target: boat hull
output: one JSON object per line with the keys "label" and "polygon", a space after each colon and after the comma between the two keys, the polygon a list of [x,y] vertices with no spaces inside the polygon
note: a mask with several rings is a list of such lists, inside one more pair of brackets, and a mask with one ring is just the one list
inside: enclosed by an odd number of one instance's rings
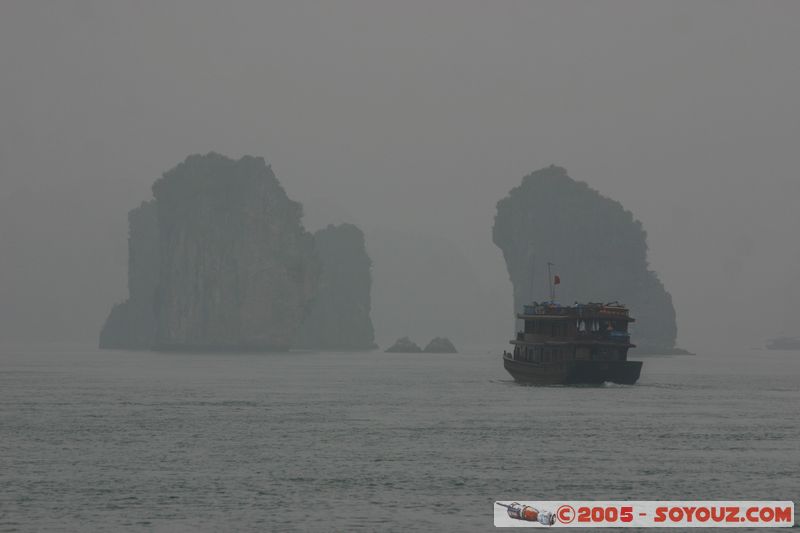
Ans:
{"label": "boat hull", "polygon": [[639,379],[642,365],[642,361],[576,361],[540,364],[517,361],[504,357],[504,367],[517,382],[536,385],[581,384],[601,384],[605,382],[611,382],[621,384],[633,384]]}

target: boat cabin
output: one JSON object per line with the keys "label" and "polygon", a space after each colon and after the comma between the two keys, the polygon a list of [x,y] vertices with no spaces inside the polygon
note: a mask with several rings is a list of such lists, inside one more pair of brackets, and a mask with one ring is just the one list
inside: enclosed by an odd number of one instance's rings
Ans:
{"label": "boat cabin", "polygon": [[564,306],[550,302],[541,304],[537,303],[524,306],[523,312],[517,315],[523,322],[523,328],[512,342],[515,346],[513,360],[537,363],[549,363],[575,361],[626,361],[628,348],[635,346],[630,343],[629,324],[635,321],[630,315],[627,308],[615,302],[606,304],[593,303]]}

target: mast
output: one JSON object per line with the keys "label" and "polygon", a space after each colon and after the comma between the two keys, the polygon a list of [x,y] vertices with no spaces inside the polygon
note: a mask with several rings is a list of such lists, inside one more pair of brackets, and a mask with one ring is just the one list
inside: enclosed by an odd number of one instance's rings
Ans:
{"label": "mast", "polygon": [[[534,301],[535,299],[534,289],[535,267],[535,253],[530,253],[530,272],[529,295],[529,301]],[[529,245],[529,250],[532,249],[532,241]]]}
{"label": "mast", "polygon": [[555,265],[550,262],[547,263],[548,271],[548,279],[550,299],[551,303],[555,301],[555,287],[553,283],[552,273],[551,272],[551,267]]}

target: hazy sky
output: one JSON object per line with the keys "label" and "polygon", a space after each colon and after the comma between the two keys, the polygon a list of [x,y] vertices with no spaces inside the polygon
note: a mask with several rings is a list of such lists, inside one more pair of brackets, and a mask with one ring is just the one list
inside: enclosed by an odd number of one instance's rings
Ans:
{"label": "hazy sky", "polygon": [[798,275],[800,271],[800,160],[800,1],[475,1],[467,0],[337,1],[56,1],[4,0],[0,5],[0,337],[93,339],[112,301],[124,298],[126,211],[148,197],[151,182],[191,153],[217,151],[233,157],[248,154],[265,156],[292,197],[305,205],[309,228],[347,219],[359,223],[370,236],[382,228],[423,233],[452,242],[468,260],[482,287],[510,306],[510,292],[501,254],[490,242],[495,203],[527,173],[554,162],[632,211],[648,230],[651,263],[673,296],[679,320],[679,344],[691,349],[741,343],[752,347],[780,332],[800,334]]}

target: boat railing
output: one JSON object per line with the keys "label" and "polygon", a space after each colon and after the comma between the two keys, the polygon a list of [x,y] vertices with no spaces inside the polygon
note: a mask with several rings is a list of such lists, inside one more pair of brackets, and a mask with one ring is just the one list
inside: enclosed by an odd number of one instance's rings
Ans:
{"label": "boat railing", "polygon": [[614,342],[630,342],[630,333],[623,331],[615,331],[608,331],[592,332],[590,331],[578,332],[578,338],[583,339],[604,340]]}
{"label": "boat railing", "polygon": [[630,343],[630,333],[622,331],[581,331],[577,332],[576,336],[556,336],[543,334],[527,333],[523,331],[518,331],[515,338],[517,341],[540,342],[554,341],[567,342],[575,339],[584,341],[587,340],[592,340],[619,343]]}
{"label": "boat railing", "polygon": [[585,316],[590,317],[598,316],[619,317],[629,317],[629,311],[626,307],[597,304],[581,304],[570,306],[563,306],[559,304],[551,304],[543,304],[523,305],[522,314],[530,316],[540,315],[581,317]]}

